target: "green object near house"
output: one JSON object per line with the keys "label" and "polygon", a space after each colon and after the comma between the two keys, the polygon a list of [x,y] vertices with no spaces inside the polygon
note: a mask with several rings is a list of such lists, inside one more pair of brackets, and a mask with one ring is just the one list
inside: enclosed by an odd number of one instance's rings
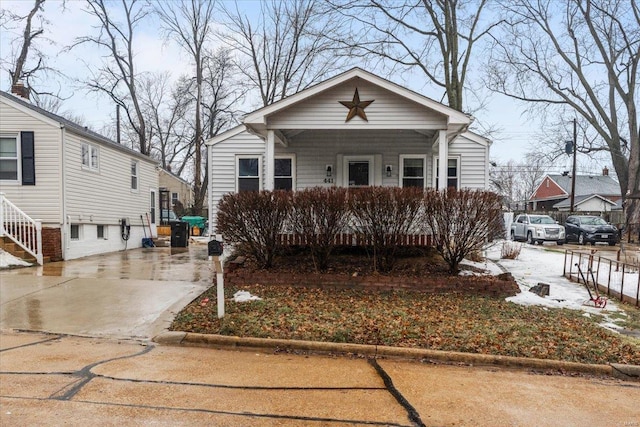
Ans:
{"label": "green object near house", "polygon": [[185,216],[181,217],[181,221],[183,221],[189,223],[189,226],[192,227],[196,226],[201,230],[205,228],[206,220],[204,217],[198,216]]}

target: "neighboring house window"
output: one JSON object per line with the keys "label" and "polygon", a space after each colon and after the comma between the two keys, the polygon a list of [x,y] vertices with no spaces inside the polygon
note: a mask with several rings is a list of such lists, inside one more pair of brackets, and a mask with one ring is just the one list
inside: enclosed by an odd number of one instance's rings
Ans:
{"label": "neighboring house window", "polygon": [[178,193],[174,192],[171,195],[171,201],[172,205],[175,205],[179,200],[179,198]]}
{"label": "neighboring house window", "polygon": [[400,183],[402,187],[414,187],[425,188],[426,182],[425,178],[426,176],[426,156],[420,155],[401,155],[400,160],[401,170]]}
{"label": "neighboring house window", "polygon": [[136,161],[131,161],[131,189],[133,190],[137,190],[138,188],[138,162]]}
{"label": "neighboring house window", "polygon": [[18,181],[18,158],[19,160],[18,151],[18,140],[17,136],[0,136],[0,179],[10,181]]}
{"label": "neighboring house window", "polygon": [[82,152],[82,166],[87,169],[94,170],[98,170],[99,161],[99,153],[97,147],[87,143],[83,143],[81,148]]}
{"label": "neighboring house window", "polygon": [[103,225],[97,225],[97,238],[100,239],[105,239],[107,238],[106,231],[106,227]]}
{"label": "neighboring house window", "polygon": [[295,170],[293,157],[283,157],[281,158],[276,158],[274,168],[275,171],[274,176],[274,190],[293,190],[294,186],[293,171]]}
{"label": "neighboring house window", "polygon": [[[459,158],[449,158],[447,166],[447,187],[459,188]],[[435,160],[435,184],[436,182],[435,188],[439,188],[439,163],[437,157]]]}
{"label": "neighboring house window", "polygon": [[79,240],[80,238],[80,228],[79,224],[71,224],[70,227],[70,239],[73,240]]}
{"label": "neighboring house window", "polygon": [[247,191],[260,191],[260,182],[261,158],[259,157],[237,157],[237,183],[236,187],[238,192]]}

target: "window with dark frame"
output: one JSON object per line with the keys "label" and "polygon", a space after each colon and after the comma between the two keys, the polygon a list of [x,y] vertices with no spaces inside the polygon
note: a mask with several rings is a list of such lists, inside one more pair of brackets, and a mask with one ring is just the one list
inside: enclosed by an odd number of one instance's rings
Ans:
{"label": "window with dark frame", "polygon": [[369,161],[348,161],[348,183],[349,187],[362,187],[370,185],[369,182],[369,170],[370,166]]}
{"label": "window with dark frame", "polygon": [[71,224],[70,227],[70,239],[73,240],[79,240],[80,236],[80,228],[79,224]]}
{"label": "window with dark frame", "polygon": [[274,187],[275,190],[286,190],[291,191],[293,188],[293,165],[292,158],[275,158]]}
{"label": "window with dark frame", "polygon": [[100,239],[104,239],[106,238],[105,231],[105,226],[103,225],[97,225],[97,238]]}
{"label": "window with dark frame", "polygon": [[237,174],[238,192],[247,191],[260,191],[259,170],[259,158],[255,157],[253,158],[238,158],[238,170]]}

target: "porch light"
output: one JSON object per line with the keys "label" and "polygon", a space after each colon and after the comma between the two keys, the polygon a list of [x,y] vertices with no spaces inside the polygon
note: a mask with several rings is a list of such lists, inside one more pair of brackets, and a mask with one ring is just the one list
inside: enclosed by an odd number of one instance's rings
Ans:
{"label": "porch light", "polygon": [[392,165],[386,165],[385,168],[386,172],[386,176],[389,177],[391,177],[392,169]]}
{"label": "porch light", "polygon": [[330,165],[326,165],[326,175],[327,177],[331,177],[332,175],[333,166],[329,164]]}

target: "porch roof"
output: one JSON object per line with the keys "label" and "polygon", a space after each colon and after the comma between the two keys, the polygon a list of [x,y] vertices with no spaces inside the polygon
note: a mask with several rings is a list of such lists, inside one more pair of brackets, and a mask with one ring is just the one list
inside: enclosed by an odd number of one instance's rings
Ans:
{"label": "porch roof", "polygon": [[[265,137],[268,129],[275,126],[270,126],[269,119],[289,108],[300,104],[352,80],[363,81],[383,89],[407,101],[413,105],[416,105],[441,117],[448,133],[458,134],[466,130],[472,121],[472,117],[399,85],[359,68],[355,68],[333,77],[270,105],[257,110],[244,117],[243,122],[249,131]],[[379,125],[372,121],[365,124],[369,128],[383,128]],[[432,133],[434,128],[426,129],[417,124],[415,129]],[[385,128],[389,127],[388,123]]]}

